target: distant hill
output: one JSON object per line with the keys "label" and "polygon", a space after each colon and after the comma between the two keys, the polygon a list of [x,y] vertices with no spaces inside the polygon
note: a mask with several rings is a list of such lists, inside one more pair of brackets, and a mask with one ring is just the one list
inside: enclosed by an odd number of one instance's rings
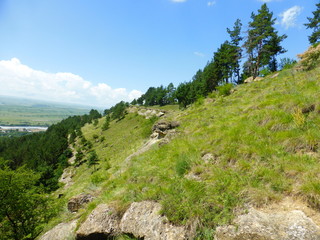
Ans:
{"label": "distant hill", "polygon": [[3,96],[0,96],[0,125],[17,125],[48,126],[54,123],[56,123],[69,116],[76,115],[82,115],[87,113],[90,111],[90,107],[86,106],[67,104],[45,101]]}

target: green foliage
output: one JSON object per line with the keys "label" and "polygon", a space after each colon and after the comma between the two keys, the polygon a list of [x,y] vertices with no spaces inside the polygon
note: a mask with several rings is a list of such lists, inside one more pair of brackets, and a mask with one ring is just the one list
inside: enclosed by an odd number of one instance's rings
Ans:
{"label": "green foliage", "polygon": [[158,87],[150,87],[145,94],[144,94],[139,98],[135,102],[140,105],[151,106],[157,105],[162,106],[175,103],[175,100],[174,95],[175,89],[174,85],[171,83],[166,87],[162,86]]}
{"label": "green foliage", "polygon": [[47,222],[49,218],[53,217],[54,212],[50,203],[49,204],[50,199],[44,195],[41,187],[35,185],[39,179],[39,175],[23,167],[19,168],[14,171],[2,164],[0,171],[0,202],[1,206],[0,215],[0,223],[1,227],[0,229],[1,239],[13,239],[17,240],[26,239],[35,239],[41,231],[40,225]]}
{"label": "green foliage", "polygon": [[301,59],[298,64],[298,69],[305,70],[303,71],[308,71],[313,69],[320,65],[320,44],[316,44],[316,45],[309,47],[309,49],[305,52],[297,56]]}
{"label": "green foliage", "polygon": [[88,167],[92,167],[92,166],[94,167],[94,171],[96,170],[96,166],[100,164],[100,161],[96,152],[94,150],[90,152],[89,153],[87,159],[87,163]]}
{"label": "green foliage", "polygon": [[178,160],[176,163],[175,169],[176,167],[176,172],[180,177],[184,176],[185,173],[189,170],[190,170],[191,166],[190,165],[190,160],[186,158],[188,157],[186,155],[182,155]]}
{"label": "green foliage", "polygon": [[317,7],[316,11],[313,12],[313,16],[312,18],[310,17],[307,18],[309,22],[306,24],[304,25],[308,28],[306,29],[312,29],[313,31],[311,35],[309,36],[309,40],[310,44],[315,44],[319,42],[320,38],[320,3],[317,3],[316,6]]}
{"label": "green foliage", "polygon": [[265,77],[270,74],[272,73],[272,72],[269,67],[266,67],[261,70],[260,71],[260,75],[261,77]]}
{"label": "green foliage", "polygon": [[272,12],[270,12],[266,4],[263,4],[256,14],[252,12],[251,17],[251,22],[249,22],[249,27],[247,39],[245,43],[245,48],[249,58],[248,60],[249,66],[250,75],[256,78],[259,74],[260,68],[268,65],[271,71],[277,71],[276,55],[286,52],[279,44],[287,37],[286,35],[278,36],[277,32],[273,26],[275,24],[275,20]]}
{"label": "green foliage", "polygon": [[108,129],[109,129],[110,123],[110,115],[108,115],[110,114],[106,115],[105,122],[103,123],[102,130],[104,131]]}
{"label": "green foliage", "polygon": [[109,109],[104,110],[104,114],[107,115],[111,114],[111,118],[114,120],[118,120],[118,121],[124,118],[127,113],[126,109],[129,105],[129,103],[122,101],[121,101],[114,106]]}
{"label": "green foliage", "polygon": [[82,164],[84,157],[84,156],[83,152],[79,149],[78,149],[75,158],[76,156],[75,160],[75,164],[78,165]]}
{"label": "green foliage", "polygon": [[233,84],[229,83],[225,84],[224,84],[217,87],[217,90],[220,96],[226,96],[230,95],[231,91],[232,87],[233,89]]}
{"label": "green foliage", "polygon": [[97,126],[99,122],[98,123],[98,119],[94,119],[93,124],[95,126]]}
{"label": "green foliage", "polygon": [[288,58],[282,58],[281,57],[279,66],[280,70],[289,69],[293,67],[297,62],[296,60]]}

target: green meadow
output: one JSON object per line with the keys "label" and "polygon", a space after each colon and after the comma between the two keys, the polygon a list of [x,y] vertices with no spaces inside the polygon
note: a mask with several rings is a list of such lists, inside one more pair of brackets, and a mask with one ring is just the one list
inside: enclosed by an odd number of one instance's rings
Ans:
{"label": "green meadow", "polygon": [[50,102],[44,102],[37,100],[21,99],[17,98],[7,97],[0,96],[0,125],[7,125],[40,126],[49,126],[62,120],[63,119],[73,115],[82,115],[87,113],[90,111],[90,107],[54,103]]}

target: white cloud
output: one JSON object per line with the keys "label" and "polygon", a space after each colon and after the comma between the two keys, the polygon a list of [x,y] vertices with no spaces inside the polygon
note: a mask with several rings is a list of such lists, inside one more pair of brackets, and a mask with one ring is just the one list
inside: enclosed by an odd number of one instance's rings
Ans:
{"label": "white cloud", "polygon": [[283,1],[281,0],[258,0],[258,1],[266,3],[277,1]]}
{"label": "white cloud", "polygon": [[287,30],[290,27],[295,27],[296,25],[296,20],[297,18],[300,14],[303,8],[299,6],[294,6],[286,10],[282,13],[280,14],[281,20],[281,25],[285,27]]}
{"label": "white cloud", "polygon": [[104,83],[100,83],[96,85],[88,81],[84,80],[81,76],[70,73],[51,73],[35,70],[21,63],[19,59],[13,58],[10,60],[4,60],[0,61],[0,83],[1,81],[0,95],[5,95],[21,97],[28,97],[38,99],[70,103],[75,103],[103,107],[109,107],[122,100],[127,101],[131,101],[135,98],[141,96],[142,92],[135,90],[129,92],[124,88],[120,88],[114,89]]}
{"label": "white cloud", "polygon": [[216,3],[216,1],[211,1],[207,3],[207,7],[208,5],[209,7],[215,5]]}
{"label": "white cloud", "polygon": [[206,55],[203,53],[195,51],[194,54],[195,55],[200,57],[204,57]]}
{"label": "white cloud", "polygon": [[181,3],[182,2],[186,2],[188,0],[170,0],[173,2]]}

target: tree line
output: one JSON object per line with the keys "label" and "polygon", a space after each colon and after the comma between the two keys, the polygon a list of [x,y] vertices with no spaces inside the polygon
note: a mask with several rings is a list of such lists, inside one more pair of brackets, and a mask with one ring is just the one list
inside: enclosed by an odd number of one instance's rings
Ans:
{"label": "tree line", "polygon": [[[176,89],[171,82],[167,87],[151,87],[140,98],[132,100],[131,104],[136,105],[143,105],[147,106],[160,105],[160,106],[177,103],[181,106],[185,107],[200,98],[205,97],[219,86],[226,84],[241,84],[246,78],[262,76],[293,65],[297,61],[286,58],[281,59],[279,64],[277,56],[287,51],[281,46],[281,42],[288,37],[285,35],[279,35],[274,26],[276,21],[265,2],[256,13],[252,12],[246,35],[242,37],[242,24],[240,19],[236,20],[232,29],[226,28],[229,35],[229,39],[222,43],[213,56],[203,69],[198,70],[189,82],[180,83]],[[320,3],[316,4],[317,10],[313,12],[313,17],[308,18],[309,23],[305,24],[306,27],[314,30],[309,37],[310,44],[315,44],[319,42],[320,34],[320,28],[319,24],[320,14]],[[241,73],[241,60],[246,59],[243,64]]]}

